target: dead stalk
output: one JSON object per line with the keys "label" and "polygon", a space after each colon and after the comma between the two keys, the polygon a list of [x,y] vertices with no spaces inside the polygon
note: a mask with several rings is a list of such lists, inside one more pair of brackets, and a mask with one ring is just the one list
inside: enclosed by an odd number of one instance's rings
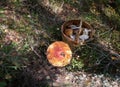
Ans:
{"label": "dead stalk", "polygon": [[33,46],[30,45],[31,48],[34,53],[35,53],[40,59],[41,57],[36,50],[34,50]]}

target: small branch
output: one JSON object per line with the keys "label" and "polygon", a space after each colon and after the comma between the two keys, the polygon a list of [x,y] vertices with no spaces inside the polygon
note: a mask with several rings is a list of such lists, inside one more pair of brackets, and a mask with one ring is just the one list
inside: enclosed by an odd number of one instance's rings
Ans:
{"label": "small branch", "polygon": [[79,29],[79,35],[82,31],[82,19],[80,20]]}
{"label": "small branch", "polygon": [[119,61],[120,59],[120,54],[111,49],[110,49],[106,47],[102,44],[100,44],[88,43],[89,44],[90,44],[99,48],[100,48],[105,51],[109,52],[110,55],[113,55],[117,57]]}
{"label": "small branch", "polygon": [[77,33],[76,31],[75,39],[78,44],[79,42],[79,38],[80,34],[82,31],[82,20],[81,18],[79,28]]}
{"label": "small branch", "polygon": [[[60,7],[60,8],[57,9],[56,12],[59,12],[60,9],[63,8],[64,4],[64,1],[63,1]],[[55,21],[58,15],[58,13],[57,13],[54,18]]]}
{"label": "small branch", "polygon": [[35,53],[40,59],[41,57],[36,50],[34,50],[33,46],[30,45],[31,48],[34,53]]}
{"label": "small branch", "polygon": [[63,1],[60,7],[61,8],[63,8],[64,2],[65,1]]}
{"label": "small branch", "polygon": [[111,28],[111,29],[99,35],[99,37],[113,30],[113,28]]}

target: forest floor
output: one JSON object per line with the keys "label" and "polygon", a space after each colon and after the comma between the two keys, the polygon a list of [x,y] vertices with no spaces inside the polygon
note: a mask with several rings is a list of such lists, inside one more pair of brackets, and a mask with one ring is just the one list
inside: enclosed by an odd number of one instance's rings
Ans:
{"label": "forest floor", "polygon": [[[65,2],[64,0],[59,2],[54,0],[14,0],[1,0],[0,3],[0,61],[0,87],[120,87],[120,30],[116,22],[114,23],[113,18],[110,19],[109,12],[106,11],[108,10],[114,13],[114,9],[107,7],[101,10],[97,8],[97,4],[95,3],[93,4],[86,2],[83,0],[80,1],[74,0],[70,2]],[[48,47],[52,42],[57,41],[62,41],[61,33],[60,29],[62,24],[66,21],[74,19],[81,19],[81,18],[91,24],[91,25],[95,30],[95,39],[91,42],[79,47],[74,50],[72,59],[71,64],[62,68],[55,67],[50,64],[49,63],[46,57],[46,51]]]}

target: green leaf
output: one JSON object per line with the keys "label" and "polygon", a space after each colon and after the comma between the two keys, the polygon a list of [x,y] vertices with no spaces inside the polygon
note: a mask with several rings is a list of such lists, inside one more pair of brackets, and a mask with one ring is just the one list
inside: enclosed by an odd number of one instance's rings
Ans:
{"label": "green leaf", "polygon": [[4,81],[0,82],[0,87],[4,87],[8,84]]}

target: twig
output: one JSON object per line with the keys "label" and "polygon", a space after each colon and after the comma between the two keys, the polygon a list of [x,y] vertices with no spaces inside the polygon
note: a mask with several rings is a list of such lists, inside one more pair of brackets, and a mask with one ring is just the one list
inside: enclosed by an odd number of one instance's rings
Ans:
{"label": "twig", "polygon": [[[120,59],[120,54],[111,49],[110,49],[106,47],[101,44],[87,43],[90,44],[91,44],[97,47],[101,48],[105,51],[109,52],[110,55],[116,55],[114,56],[118,57],[119,61]],[[102,53],[105,55],[103,52]]]}
{"label": "twig", "polygon": [[97,59],[95,63],[97,65],[98,65],[107,57],[104,57],[103,55],[98,58]]}
{"label": "twig", "polygon": [[113,30],[113,28],[111,28],[111,29],[99,35],[99,37]]}
{"label": "twig", "polygon": [[81,18],[79,28],[77,33],[76,31],[75,39],[78,44],[79,42],[79,36],[82,31],[81,26],[82,28],[82,20]]}
{"label": "twig", "polygon": [[41,57],[36,50],[34,50],[33,46],[30,45],[31,48],[34,53],[35,53],[40,59]]}
{"label": "twig", "polygon": [[65,1],[63,1],[60,7],[61,8],[63,8],[64,2]]}
{"label": "twig", "polygon": [[80,21],[79,30],[79,35],[82,31],[82,18]]}
{"label": "twig", "polygon": [[[64,4],[64,1],[63,1],[60,7],[61,8],[63,8]],[[55,21],[58,15],[57,13],[54,18]],[[59,8],[55,11],[58,12],[59,12]]]}

